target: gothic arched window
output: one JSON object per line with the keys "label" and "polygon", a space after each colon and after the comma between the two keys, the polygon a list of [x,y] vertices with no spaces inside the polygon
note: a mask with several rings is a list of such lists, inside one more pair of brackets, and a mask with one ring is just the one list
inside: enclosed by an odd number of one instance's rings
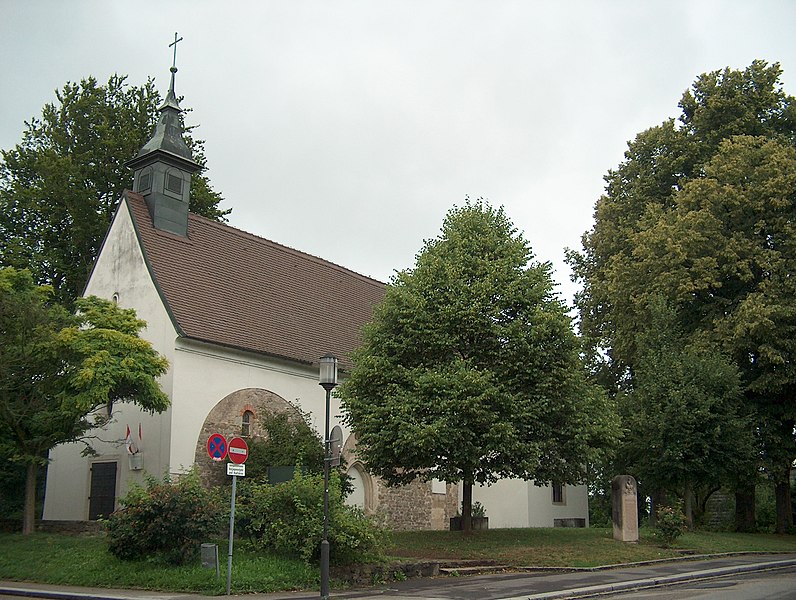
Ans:
{"label": "gothic arched window", "polygon": [[251,436],[251,427],[254,415],[251,410],[247,410],[242,414],[242,419],[241,436],[247,437]]}

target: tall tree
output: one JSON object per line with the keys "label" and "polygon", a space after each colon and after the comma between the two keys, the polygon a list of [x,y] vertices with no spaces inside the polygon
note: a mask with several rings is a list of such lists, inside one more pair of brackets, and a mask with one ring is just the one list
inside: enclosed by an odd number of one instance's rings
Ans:
{"label": "tall tree", "polygon": [[346,417],[358,437],[358,448],[368,468],[392,485],[405,484],[416,478],[463,482],[463,529],[470,529],[473,483],[494,483],[500,476],[533,479],[540,483],[581,481],[584,468],[599,440],[610,438],[613,432],[612,411],[593,387],[587,384],[577,341],[564,305],[554,293],[549,264],[532,262],[532,250],[501,209],[496,210],[481,202],[469,202],[448,212],[439,237],[425,243],[414,268],[395,275],[372,322],[365,328],[363,345],[353,356],[355,366],[339,391]]}
{"label": "tall tree", "polygon": [[0,430],[4,433],[0,445],[4,456],[27,467],[23,533],[31,533],[34,525],[36,480],[38,468],[46,463],[48,450],[61,443],[79,440],[93,427],[107,423],[114,402],[130,401],[149,411],[160,412],[168,407],[168,398],[161,390],[156,378],[165,373],[169,363],[137,334],[146,325],[129,309],[122,309],[113,303],[93,297],[79,299],[76,304],[79,314],[71,314],[58,304],[51,303],[51,288],[35,285],[29,272],[10,268],[0,269]]}
{"label": "tall tree", "polygon": [[791,230],[794,214],[791,156],[796,142],[796,101],[781,90],[779,65],[756,61],[744,71],[723,70],[700,76],[681,101],[680,127],[670,121],[640,134],[629,146],[625,162],[607,176],[606,194],[597,201],[594,228],[584,236],[584,254],[570,253],[570,260],[585,287],[577,299],[584,334],[604,349],[620,386],[634,386],[633,374],[640,357],[639,332],[644,331],[650,297],[661,294],[676,309],[684,335],[709,340],[730,356],[741,373],[747,411],[755,416],[769,471],[780,493],[780,529],[789,523],[785,481],[794,457],[792,362],[792,314],[787,302],[796,253]]}
{"label": "tall tree", "polygon": [[[0,265],[30,269],[38,283],[52,285],[57,300],[69,305],[82,293],[90,270],[123,190],[132,185],[132,173],[123,164],[135,156],[152,134],[161,100],[152,80],[140,87],[127,84],[125,76],[114,75],[102,86],[92,76],[77,83],[67,83],[56,95],[56,102],[45,104],[40,117],[26,122],[21,142],[12,149],[0,151],[0,236],[5,241],[0,250]],[[213,191],[206,176],[192,177],[192,212],[222,221],[228,212],[217,207],[222,197]],[[197,162],[205,165],[201,141],[190,140]]]}
{"label": "tall tree", "polygon": [[634,388],[619,397],[625,432],[621,452],[623,465],[655,496],[665,490],[683,496],[688,523],[693,525],[693,500],[698,489],[715,490],[723,483],[742,476],[753,477],[756,469],[753,426],[741,403],[741,383],[738,368],[714,346],[687,342],[680,329],[676,314],[661,297],[653,297],[649,305],[647,326],[639,336],[639,355],[634,371]]}

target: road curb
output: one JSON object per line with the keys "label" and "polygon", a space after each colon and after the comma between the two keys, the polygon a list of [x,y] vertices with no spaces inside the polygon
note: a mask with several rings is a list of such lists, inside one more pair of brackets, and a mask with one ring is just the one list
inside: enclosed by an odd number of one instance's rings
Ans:
{"label": "road curb", "polygon": [[117,593],[81,592],[70,590],[58,590],[29,587],[9,587],[0,585],[0,594],[10,596],[17,596],[23,598],[42,598],[52,600],[167,600],[184,600],[190,598],[196,598],[202,596],[182,593],[172,595],[165,593],[155,593],[145,590],[136,590],[126,593]]}
{"label": "road curb", "polygon": [[763,563],[740,565],[689,572],[667,576],[624,581],[608,584],[597,585],[543,593],[517,596],[501,600],[552,600],[578,598],[586,598],[602,594],[657,587],[698,580],[709,579],[743,573],[780,569],[796,566],[796,558],[782,561],[772,561]]}

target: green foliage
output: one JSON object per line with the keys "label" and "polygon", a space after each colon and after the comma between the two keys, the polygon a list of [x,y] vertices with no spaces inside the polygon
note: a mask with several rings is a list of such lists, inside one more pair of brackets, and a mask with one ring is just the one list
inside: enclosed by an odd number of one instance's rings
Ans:
{"label": "green foliage", "polygon": [[[594,228],[583,237],[584,254],[569,252],[569,259],[584,288],[577,298],[583,333],[606,363],[594,369],[599,375],[611,374],[613,390],[634,390],[638,366],[648,352],[643,343],[655,297],[662,297],[673,310],[686,347],[703,349],[700,381],[693,380],[691,389],[711,384],[709,353],[719,351],[739,372],[745,412],[740,418],[751,418],[764,468],[780,483],[785,482],[796,453],[794,433],[796,377],[793,358],[796,345],[796,310],[790,300],[796,292],[792,274],[796,268],[796,100],[782,91],[780,65],[756,61],[743,71],[725,70],[701,75],[682,97],[680,125],[671,120],[643,132],[629,143],[624,162],[606,175],[606,192],[596,203]],[[729,439],[743,423],[739,422],[719,434]]]}
{"label": "green foliage", "polygon": [[363,346],[353,355],[355,367],[338,391],[346,417],[358,437],[358,451],[369,470],[394,485],[418,479],[488,483],[505,476],[548,481],[575,482],[583,478],[583,466],[598,445],[612,438],[614,421],[610,403],[586,382],[578,340],[573,333],[565,306],[554,294],[549,263],[531,263],[533,252],[503,212],[484,203],[467,201],[465,205],[448,212],[439,237],[428,241],[417,257],[415,269],[396,274],[365,333]]}
{"label": "green foliage", "polygon": [[[248,481],[242,486],[239,507],[241,533],[249,538],[257,548],[288,556],[296,556],[308,561],[318,558],[323,531],[323,477],[319,475],[304,475],[297,471],[292,481],[274,485]],[[385,540],[385,531],[370,519],[359,509],[345,504],[340,488],[340,478],[335,472],[330,480],[329,507],[329,537],[331,561],[338,564],[356,563],[380,557]]]}
{"label": "green foliage", "polygon": [[247,461],[247,479],[267,479],[267,468],[275,466],[300,466],[312,473],[319,473],[323,471],[324,450],[322,440],[308,422],[308,417],[304,412],[298,417],[281,414],[265,414],[260,418],[259,423],[261,436],[250,438],[249,443],[249,457]]}
{"label": "green foliage", "polygon": [[671,547],[680,536],[687,531],[687,517],[683,514],[682,503],[678,502],[670,506],[662,506],[657,511],[657,517],[655,529],[655,535],[662,543],[667,548]]}
{"label": "green foliage", "polygon": [[775,497],[773,487],[770,482],[766,482],[766,484],[757,486],[755,490],[755,510],[756,524],[759,531],[773,531],[776,523],[776,514]]}
{"label": "green foliage", "polygon": [[755,446],[752,423],[743,414],[740,380],[737,368],[715,348],[687,345],[679,329],[675,314],[660,297],[652,300],[647,326],[639,335],[640,354],[635,369],[633,390],[619,396],[626,431],[621,452],[622,464],[639,479],[647,490],[688,493],[700,484],[717,486],[722,482],[753,473],[756,465]]}
{"label": "green foliage", "polygon": [[484,506],[479,502],[477,501],[472,504],[471,511],[471,516],[474,517],[480,517],[478,518],[486,517],[486,511]]}
{"label": "green foliage", "polygon": [[147,477],[145,487],[135,485],[120,501],[122,508],[111,514],[105,524],[109,542],[109,551],[120,560],[139,560],[156,556],[171,564],[179,565],[184,564],[197,556],[202,542],[215,538],[221,530],[225,519],[225,509],[218,490],[203,487],[196,472],[192,471],[172,481],[168,475],[161,481],[151,476]]}
{"label": "green foliage", "polygon": [[79,440],[92,428],[107,423],[109,411],[95,411],[101,407],[111,407],[114,402],[129,401],[152,413],[167,409],[168,399],[157,384],[157,378],[167,370],[168,362],[137,334],[146,324],[135,317],[134,311],[122,309],[113,303],[93,297],[80,299],[76,304],[81,313],[74,315],[51,301],[51,287],[34,285],[31,273],[10,268],[0,269],[0,434],[0,449],[9,460],[28,467],[26,503],[23,530],[32,531],[36,468],[45,464],[48,450],[59,444]]}
{"label": "green foliage", "polygon": [[[123,164],[134,157],[152,134],[161,100],[151,78],[141,87],[127,84],[125,76],[114,75],[102,86],[92,77],[66,85],[56,92],[56,102],[44,105],[41,116],[26,122],[21,142],[12,149],[0,151],[0,237],[4,242],[0,249],[0,265],[31,269],[36,282],[50,284],[59,302],[69,305],[80,295],[123,190],[131,186],[132,174]],[[228,212],[218,208],[221,197],[211,189],[206,176],[200,174],[192,178],[192,211],[221,221]],[[190,140],[196,158],[203,166],[202,142]]]}

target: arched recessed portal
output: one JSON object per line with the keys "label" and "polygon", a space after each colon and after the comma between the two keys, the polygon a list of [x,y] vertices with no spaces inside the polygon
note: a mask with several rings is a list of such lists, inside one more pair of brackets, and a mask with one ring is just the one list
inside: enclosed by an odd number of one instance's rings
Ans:
{"label": "arched recessed portal", "polygon": [[369,514],[374,513],[374,498],[373,481],[361,462],[357,461],[346,471],[353,491],[346,498],[346,504],[358,507]]}
{"label": "arched recessed portal", "polygon": [[346,499],[347,504],[361,508],[364,510],[365,504],[365,492],[364,488],[363,475],[358,466],[352,466],[347,473],[350,484],[353,490]]}
{"label": "arched recessed portal", "polygon": [[221,484],[227,479],[225,461],[215,462],[210,459],[206,451],[208,438],[214,433],[220,433],[229,439],[243,435],[254,437],[262,435],[259,424],[266,415],[287,414],[300,420],[301,416],[297,408],[278,395],[270,391],[257,388],[246,388],[231,393],[217,403],[209,413],[204,422],[197,441],[194,462],[204,484]]}

